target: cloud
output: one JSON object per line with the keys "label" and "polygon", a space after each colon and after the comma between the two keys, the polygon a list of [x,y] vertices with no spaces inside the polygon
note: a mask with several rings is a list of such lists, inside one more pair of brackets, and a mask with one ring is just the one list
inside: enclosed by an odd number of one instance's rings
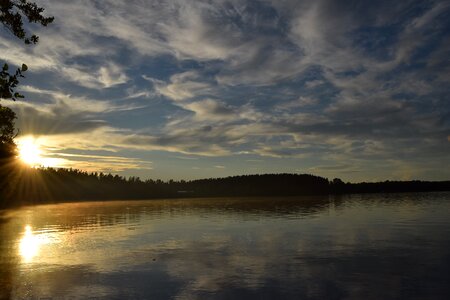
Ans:
{"label": "cloud", "polygon": [[24,135],[31,134],[37,135],[46,134],[66,134],[76,132],[83,132],[105,126],[105,122],[101,120],[89,119],[86,118],[83,112],[73,112],[67,110],[67,107],[62,101],[54,105],[45,105],[39,106],[27,104],[16,105],[14,102],[9,105],[18,115],[18,120],[16,123],[19,133]]}
{"label": "cloud", "polygon": [[213,121],[217,122],[226,120],[235,119],[236,113],[233,109],[225,104],[215,100],[211,99],[204,100],[198,101],[182,106],[186,109],[193,111],[195,114],[195,119],[200,120],[204,120]]}
{"label": "cloud", "polygon": [[204,60],[225,59],[231,55],[236,45],[242,43],[237,24],[229,23],[224,24],[219,14],[218,9],[221,3],[215,3],[216,5],[198,2],[186,2],[179,6],[174,14],[175,16],[174,21],[170,21],[162,26],[162,31],[168,42],[168,46],[174,50],[176,56],[182,59],[189,58],[199,60]]}
{"label": "cloud", "polygon": [[306,87],[309,88],[314,88],[324,83],[324,81],[322,80],[310,80],[312,81],[307,81],[305,84]]}
{"label": "cloud", "polygon": [[101,89],[108,88],[125,83],[129,80],[128,76],[124,72],[119,66],[114,64],[109,63],[95,69],[95,67],[91,66],[72,65],[68,65],[64,67],[57,68],[60,73],[69,80],[78,84],[84,87],[94,89]]}
{"label": "cloud", "polygon": [[152,162],[135,158],[117,156],[99,155],[70,154],[66,153],[59,153],[51,152],[52,157],[59,158],[64,161],[58,163],[59,168],[60,167],[80,169],[91,172],[102,172],[115,173],[127,170],[152,170]]}
{"label": "cloud", "polygon": [[189,71],[187,72],[179,73],[171,76],[170,83],[167,83],[160,81],[152,79],[147,79],[154,83],[156,91],[161,94],[171,99],[176,101],[180,101],[199,96],[206,95],[212,92],[211,85],[210,83],[200,81],[201,79],[200,74],[194,71]]}
{"label": "cloud", "polygon": [[98,72],[98,82],[102,84],[102,86],[106,88],[125,83],[130,79],[127,77],[119,66],[110,63],[110,64],[100,67],[99,71]]}
{"label": "cloud", "polygon": [[121,111],[128,111],[137,109],[141,107],[133,104],[118,104],[111,101],[91,99],[69,95],[58,91],[40,89],[32,86],[22,86],[21,91],[25,93],[40,96],[45,98],[47,102],[32,102],[3,100],[2,103],[14,110],[18,116],[18,120],[16,126],[21,134],[25,135],[29,134],[42,135],[57,135],[84,132],[107,126],[107,122],[103,119],[105,115]]}
{"label": "cloud", "polygon": [[[353,161],[358,167],[388,160],[424,168],[426,159],[448,161],[447,149],[449,132],[448,80],[449,76],[448,3],[439,1],[420,4],[415,1],[378,1],[361,3],[325,0],[313,1],[192,1],[112,1],[41,1],[48,14],[57,16],[54,25],[36,29],[41,38],[37,47],[26,47],[3,32],[0,47],[3,59],[12,64],[28,63],[30,69],[20,88],[37,100],[25,103],[2,102],[13,107],[19,114],[18,124],[24,133],[70,136],[65,141],[73,147],[141,152],[156,150],[209,156],[253,155],[281,159],[295,159],[298,163],[308,164],[306,158],[320,166],[342,165],[330,160]],[[420,157],[421,162],[413,164],[412,157]],[[318,168],[323,172],[332,172],[330,168]]]}
{"label": "cloud", "polygon": [[105,114],[120,111],[125,111],[137,109],[142,107],[130,103],[122,104],[118,104],[112,101],[92,98],[88,98],[84,96],[78,96],[67,94],[57,90],[47,90],[26,85],[21,87],[21,91],[25,93],[29,93],[42,96],[46,98],[47,103],[29,102],[9,102],[9,105],[13,105],[18,106],[25,105],[44,108],[56,105],[66,106],[68,110],[79,112]]}
{"label": "cloud", "polygon": [[291,110],[297,108],[301,108],[306,106],[310,106],[318,104],[318,99],[313,98],[304,96],[300,96],[297,100],[287,102],[280,104],[276,106],[276,109],[281,110]]}

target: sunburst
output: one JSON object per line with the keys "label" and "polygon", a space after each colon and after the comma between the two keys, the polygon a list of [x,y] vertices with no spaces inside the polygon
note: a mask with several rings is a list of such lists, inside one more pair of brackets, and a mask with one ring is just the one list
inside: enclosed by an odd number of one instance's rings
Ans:
{"label": "sunburst", "polygon": [[46,153],[45,148],[42,144],[42,141],[31,136],[30,136],[19,139],[18,142],[17,141],[19,154],[18,156],[22,162],[34,168],[39,167],[60,167],[61,163],[61,159],[48,157],[50,153]]}
{"label": "sunburst", "polygon": [[37,143],[35,139],[34,139],[30,137],[29,138],[23,139],[18,142],[19,158],[26,164],[32,167],[34,167],[41,166],[43,161],[42,155],[42,151],[39,144]]}

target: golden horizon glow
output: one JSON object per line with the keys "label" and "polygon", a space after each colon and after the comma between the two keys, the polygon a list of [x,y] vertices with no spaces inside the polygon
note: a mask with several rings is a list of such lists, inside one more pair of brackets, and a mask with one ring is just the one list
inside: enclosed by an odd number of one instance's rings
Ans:
{"label": "golden horizon glow", "polygon": [[25,163],[32,167],[36,167],[40,165],[41,165],[42,159],[42,155],[41,157],[42,151],[39,145],[36,141],[36,140],[30,137],[25,139],[20,140],[18,144],[19,152],[19,158]]}
{"label": "golden horizon glow", "polygon": [[18,146],[19,154],[18,156],[22,162],[32,167],[56,167],[60,166],[61,159],[45,157],[47,155],[42,147],[41,141],[31,136],[29,136],[18,140]]}

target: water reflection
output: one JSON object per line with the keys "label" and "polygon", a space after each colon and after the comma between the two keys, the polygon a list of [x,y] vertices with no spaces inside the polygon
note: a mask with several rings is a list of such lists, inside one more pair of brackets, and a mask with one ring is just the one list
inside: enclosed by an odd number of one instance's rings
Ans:
{"label": "water reflection", "polygon": [[19,252],[22,257],[24,262],[31,262],[31,261],[38,253],[40,246],[41,242],[42,243],[41,239],[37,236],[33,235],[32,228],[28,224],[25,228],[25,232],[24,235],[20,241]]}
{"label": "water reflection", "polygon": [[34,261],[34,260],[38,260],[38,256],[42,248],[49,244],[55,243],[59,240],[46,230],[39,232],[33,232],[31,225],[26,225],[25,230],[21,239],[19,243],[19,254],[22,258],[22,262],[26,263],[30,263]]}
{"label": "water reflection", "polygon": [[449,194],[439,194],[302,198],[165,200],[141,202],[136,201],[91,203],[75,203],[41,206],[8,212],[6,221],[0,223],[0,235],[5,238],[0,242],[0,298],[64,297],[82,299],[94,296],[107,299],[184,299],[188,298],[243,299],[279,298],[330,299],[381,299],[418,298],[446,299],[450,292],[449,286],[450,248]]}

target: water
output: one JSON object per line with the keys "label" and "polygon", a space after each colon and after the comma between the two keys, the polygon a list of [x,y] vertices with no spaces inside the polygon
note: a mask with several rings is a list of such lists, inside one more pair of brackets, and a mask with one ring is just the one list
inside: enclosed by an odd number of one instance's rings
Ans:
{"label": "water", "polygon": [[51,298],[56,299],[85,299],[91,297],[110,299],[380,299],[450,299],[450,193],[429,193],[421,194],[362,195],[331,197],[244,199],[206,199],[75,203],[30,207],[0,212],[0,298],[25,299]]}

